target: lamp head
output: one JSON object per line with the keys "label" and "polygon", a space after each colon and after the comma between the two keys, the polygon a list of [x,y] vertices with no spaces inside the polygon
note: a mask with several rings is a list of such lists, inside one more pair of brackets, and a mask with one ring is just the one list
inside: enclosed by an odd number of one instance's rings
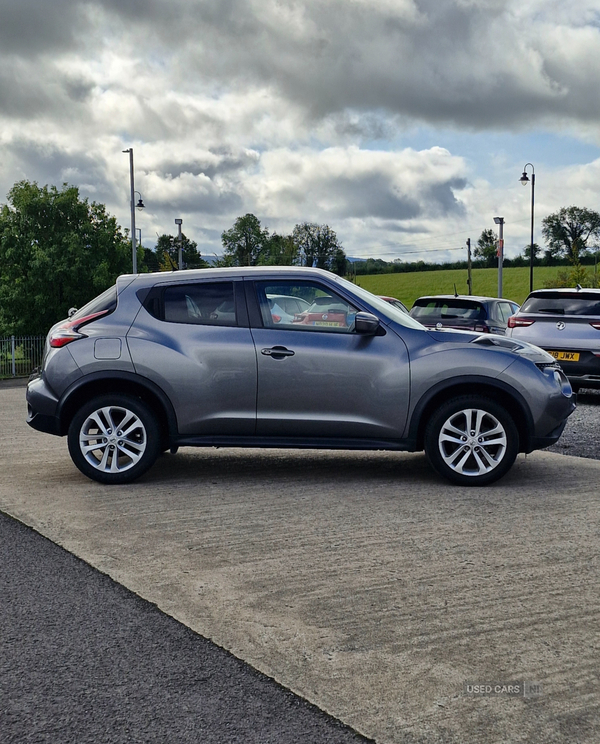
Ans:
{"label": "lamp head", "polygon": [[526,186],[530,181],[530,180],[526,172],[527,171],[524,171],[520,179],[519,179],[521,184],[524,186]]}
{"label": "lamp head", "polygon": [[136,208],[141,211],[141,210],[145,208],[145,206],[143,202],[141,196],[136,205]]}

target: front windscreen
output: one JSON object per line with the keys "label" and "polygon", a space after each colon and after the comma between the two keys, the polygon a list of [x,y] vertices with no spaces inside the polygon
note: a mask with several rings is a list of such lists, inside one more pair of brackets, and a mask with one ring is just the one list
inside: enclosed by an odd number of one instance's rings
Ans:
{"label": "front windscreen", "polygon": [[338,278],[339,283],[344,285],[347,289],[366,302],[371,305],[380,313],[384,316],[406,327],[421,330],[427,330],[421,323],[411,317],[405,312],[395,307],[388,302],[373,294],[367,290],[343,278]]}

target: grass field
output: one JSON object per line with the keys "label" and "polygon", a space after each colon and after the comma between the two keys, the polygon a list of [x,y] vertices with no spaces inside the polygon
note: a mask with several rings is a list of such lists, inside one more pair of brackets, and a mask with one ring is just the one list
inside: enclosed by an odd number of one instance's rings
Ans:
{"label": "grass field", "polygon": [[[358,276],[356,283],[375,294],[393,296],[399,299],[410,309],[415,299],[423,295],[438,294],[454,294],[455,288],[459,294],[468,294],[467,269],[463,270],[445,270]],[[503,296],[521,304],[529,292],[529,267],[511,267],[503,269]],[[473,287],[473,294],[494,297],[498,295],[498,269],[490,268],[488,269],[474,269],[472,273]],[[566,267],[534,267],[534,289],[543,288],[545,282],[554,278],[560,270],[564,271]]]}

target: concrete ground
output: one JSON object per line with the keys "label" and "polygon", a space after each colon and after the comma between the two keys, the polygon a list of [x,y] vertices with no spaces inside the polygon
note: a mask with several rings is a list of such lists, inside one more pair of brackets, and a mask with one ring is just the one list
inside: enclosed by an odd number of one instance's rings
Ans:
{"label": "concrete ground", "polygon": [[[0,388],[0,509],[27,524],[200,633],[367,736],[391,743],[600,742],[600,574],[599,570],[600,462],[542,452],[520,458],[502,482],[484,489],[461,489],[438,480],[420,454],[255,450],[183,450],[176,456],[165,455],[143,479],[127,487],[104,487],[83,478],[70,462],[65,441],[32,431],[26,425],[23,388]],[[477,683],[490,683],[492,694],[473,694]],[[534,683],[523,696],[523,682]]]}

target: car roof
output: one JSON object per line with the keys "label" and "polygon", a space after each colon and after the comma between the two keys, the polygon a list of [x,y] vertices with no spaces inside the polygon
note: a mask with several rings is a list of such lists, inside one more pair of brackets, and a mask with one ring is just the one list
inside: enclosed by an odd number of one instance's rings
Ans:
{"label": "car roof", "polygon": [[225,279],[232,277],[251,277],[255,275],[277,278],[290,277],[296,275],[300,278],[325,278],[336,281],[340,278],[331,272],[321,269],[309,267],[285,266],[255,266],[253,267],[237,267],[217,268],[195,269],[148,273],[134,275],[130,274],[121,275],[116,282],[120,284],[127,284],[134,281],[137,287],[153,286],[157,284],[168,283],[188,282],[206,278]]}
{"label": "car roof", "polygon": [[600,288],[573,287],[571,288],[548,288],[535,290],[531,292],[529,296],[533,296],[549,294],[564,294],[568,296],[575,296],[579,294],[600,294]]}
{"label": "car roof", "polygon": [[447,299],[458,300],[456,299],[485,302],[486,301],[494,301],[501,300],[509,302],[514,302],[505,298],[490,297],[482,296],[465,295],[443,294],[438,295],[428,295],[420,297],[415,300],[415,303],[421,300],[430,300]]}

